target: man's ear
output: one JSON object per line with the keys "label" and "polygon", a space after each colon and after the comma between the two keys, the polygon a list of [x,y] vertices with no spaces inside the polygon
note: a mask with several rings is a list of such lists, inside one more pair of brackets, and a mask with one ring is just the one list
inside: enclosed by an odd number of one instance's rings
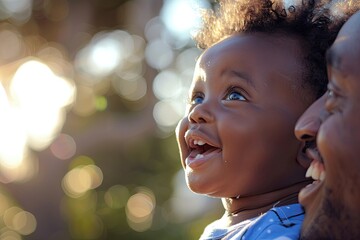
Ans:
{"label": "man's ear", "polygon": [[301,142],[297,155],[296,160],[303,168],[308,169],[310,165],[312,160],[307,156],[306,151],[305,142]]}

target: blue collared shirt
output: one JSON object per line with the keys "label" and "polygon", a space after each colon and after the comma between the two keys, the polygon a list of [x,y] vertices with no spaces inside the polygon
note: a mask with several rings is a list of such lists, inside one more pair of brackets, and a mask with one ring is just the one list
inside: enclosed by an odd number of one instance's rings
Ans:
{"label": "blue collared shirt", "polygon": [[301,227],[304,217],[304,210],[300,204],[294,204],[278,207],[274,207],[264,214],[255,218],[243,221],[227,228],[219,227],[220,220],[215,221],[206,227],[204,232],[200,238],[200,240],[215,240],[219,239],[238,240],[295,240],[299,239]]}

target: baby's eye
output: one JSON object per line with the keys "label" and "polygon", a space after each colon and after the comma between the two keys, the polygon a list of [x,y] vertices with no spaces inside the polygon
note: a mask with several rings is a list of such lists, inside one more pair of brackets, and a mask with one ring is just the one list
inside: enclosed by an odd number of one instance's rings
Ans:
{"label": "baby's eye", "polygon": [[239,92],[235,90],[231,90],[233,91],[230,91],[226,97],[226,100],[230,100],[231,102],[231,100],[246,101],[247,99]]}
{"label": "baby's eye", "polygon": [[204,98],[203,94],[199,93],[194,94],[191,98],[190,103],[191,104],[195,105],[197,104],[201,104],[203,102]]}

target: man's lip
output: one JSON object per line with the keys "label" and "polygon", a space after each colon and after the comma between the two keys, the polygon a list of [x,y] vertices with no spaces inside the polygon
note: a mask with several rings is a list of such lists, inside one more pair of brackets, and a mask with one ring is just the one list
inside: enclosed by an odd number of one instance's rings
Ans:
{"label": "man's lip", "polygon": [[320,190],[323,183],[322,181],[314,181],[314,182],[308,185],[302,189],[301,190],[299,193],[298,197],[299,203],[305,207],[305,208],[314,201],[315,196],[319,193]]}
{"label": "man's lip", "polygon": [[313,161],[317,161],[323,163],[323,161],[322,157],[319,152],[317,148],[307,148],[306,150],[306,154],[310,160],[311,159]]}
{"label": "man's lip", "polygon": [[301,204],[306,207],[307,206],[312,202],[320,190],[326,178],[326,172],[324,163],[322,158],[320,154],[316,148],[309,148],[306,150],[306,154],[311,161],[311,163],[306,173],[306,177],[314,179],[313,183],[312,183],[308,185],[300,191],[299,196],[298,196],[300,204]]}

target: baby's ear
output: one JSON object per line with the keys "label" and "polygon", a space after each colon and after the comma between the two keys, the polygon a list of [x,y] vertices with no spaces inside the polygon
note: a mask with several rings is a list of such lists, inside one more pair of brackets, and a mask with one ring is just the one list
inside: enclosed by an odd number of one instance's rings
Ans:
{"label": "baby's ear", "polygon": [[296,161],[297,159],[297,161],[303,168],[308,169],[310,165],[312,160],[307,156],[306,151],[305,142],[302,142],[300,145],[297,155]]}

